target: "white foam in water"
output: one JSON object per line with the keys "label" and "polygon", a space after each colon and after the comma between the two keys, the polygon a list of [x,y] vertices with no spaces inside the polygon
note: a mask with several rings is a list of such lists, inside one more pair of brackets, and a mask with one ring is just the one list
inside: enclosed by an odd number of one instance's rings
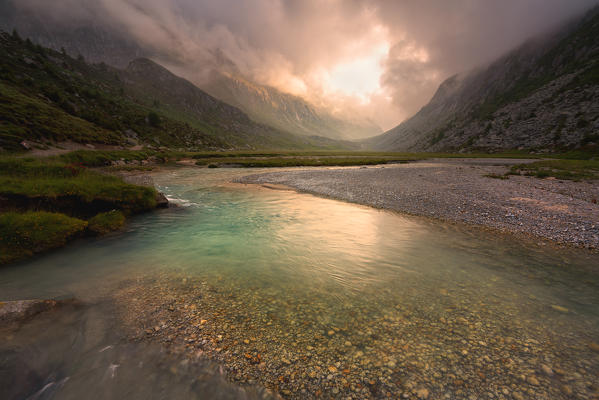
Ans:
{"label": "white foam in water", "polygon": [[182,207],[199,206],[199,204],[192,202],[188,200],[166,195],[167,200],[177,205]]}

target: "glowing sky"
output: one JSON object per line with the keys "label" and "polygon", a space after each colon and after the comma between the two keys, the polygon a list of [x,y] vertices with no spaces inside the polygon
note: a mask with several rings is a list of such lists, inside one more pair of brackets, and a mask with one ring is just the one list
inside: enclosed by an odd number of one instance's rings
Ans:
{"label": "glowing sky", "polygon": [[207,0],[17,0],[18,7],[29,7],[48,14],[48,18],[85,20],[107,24],[153,50],[158,61],[197,83],[201,83],[202,72],[210,68],[221,67],[223,58],[239,74],[258,83],[270,85],[347,114],[367,116],[387,130],[414,113],[427,102],[443,79],[491,61],[532,36],[540,34],[587,10],[599,0]]}
{"label": "glowing sky", "polygon": [[365,103],[369,101],[371,96],[381,90],[381,79],[384,72],[384,63],[388,55],[389,49],[389,45],[385,42],[381,42],[380,44],[376,44],[368,54],[358,55],[349,59],[340,61],[339,63],[331,66],[330,70],[326,73],[326,77],[323,83],[325,88],[329,92],[339,91],[348,96],[355,96]]}

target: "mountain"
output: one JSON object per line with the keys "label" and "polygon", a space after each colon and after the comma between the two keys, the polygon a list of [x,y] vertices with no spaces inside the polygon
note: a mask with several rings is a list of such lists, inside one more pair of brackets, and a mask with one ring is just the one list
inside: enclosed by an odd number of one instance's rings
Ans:
{"label": "mountain", "polygon": [[300,137],[255,122],[239,109],[214,98],[184,79],[176,76],[161,66],[147,59],[138,59],[130,63],[126,69],[117,69],[103,64],[93,65],[86,63],[82,57],[75,59],[66,54],[37,45],[14,34],[2,32],[0,37],[0,148],[7,150],[18,149],[23,139],[35,142],[39,146],[56,145],[66,141],[94,144],[108,144],[126,147],[138,145],[187,149],[312,149],[324,146],[334,147],[340,144],[324,138]]}
{"label": "mountain", "polygon": [[243,110],[254,120],[288,132],[303,135],[316,135],[338,139],[352,140],[375,135],[381,133],[381,129],[374,122],[366,120],[359,120],[351,121],[333,116],[330,112],[315,107],[300,97],[285,93],[272,87],[253,83],[241,77],[226,73],[214,71],[209,82],[202,85],[202,88],[212,95]]}
{"label": "mountain", "polygon": [[[244,78],[214,71],[211,81],[201,83],[200,88],[217,98],[242,110],[255,121],[289,133],[307,136],[321,136],[326,138],[348,140],[362,138],[379,134],[382,130],[372,121],[336,117],[326,110],[318,108],[299,97],[284,93],[274,88],[254,83]],[[81,54],[87,61],[94,63],[102,62],[121,69],[126,68],[130,61],[137,58],[159,58],[154,49],[143,46],[131,38],[121,27],[109,26],[101,18],[93,19],[84,16],[67,18],[54,18],[18,5],[15,0],[0,1],[0,28],[8,32],[17,29],[21,36],[30,38],[34,43],[59,51],[63,48],[66,53],[76,57]],[[221,63],[224,56],[217,51]]]}
{"label": "mountain", "polygon": [[581,19],[547,36],[531,40],[485,67],[463,74],[455,75],[442,83],[433,97],[417,114],[384,134],[364,141],[366,145],[379,150],[416,151],[453,151],[523,149],[566,149],[599,142],[599,31],[599,8],[595,8]]}
{"label": "mountain", "polygon": [[59,51],[64,48],[66,53],[76,57],[82,55],[88,62],[95,63],[103,62],[109,65],[119,68],[125,68],[132,59],[142,57],[150,57],[154,55],[150,50],[142,47],[123,32],[114,27],[108,28],[98,20],[84,18],[71,20],[64,18],[60,22],[49,16],[42,15],[33,10],[22,6],[18,6],[16,1],[8,0],[1,0],[0,5],[0,29],[9,32],[16,28],[22,37],[28,38],[35,43]]}

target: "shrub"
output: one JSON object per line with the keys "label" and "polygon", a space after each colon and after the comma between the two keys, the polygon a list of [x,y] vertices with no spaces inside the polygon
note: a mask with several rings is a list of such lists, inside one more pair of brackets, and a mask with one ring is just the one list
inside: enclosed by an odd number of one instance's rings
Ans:
{"label": "shrub", "polygon": [[150,112],[148,115],[148,123],[153,127],[159,127],[160,125],[160,118],[157,113],[153,112]]}

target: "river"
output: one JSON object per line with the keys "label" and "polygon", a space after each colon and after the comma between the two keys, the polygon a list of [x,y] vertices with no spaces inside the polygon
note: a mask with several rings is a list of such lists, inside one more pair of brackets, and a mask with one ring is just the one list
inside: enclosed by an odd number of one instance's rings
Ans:
{"label": "river", "polygon": [[54,399],[89,398],[249,398],[266,396],[264,386],[287,397],[420,398],[519,398],[589,397],[599,390],[599,354],[594,346],[599,340],[599,256],[584,250],[561,248],[470,227],[437,222],[294,192],[228,183],[233,179],[250,173],[246,169],[179,169],[157,171],[152,178],[177,207],[134,217],[123,233],[79,241],[65,248],[0,270],[0,299],[5,300],[37,298],[76,298],[80,303],[35,318],[17,328],[0,331],[0,392],[9,393],[9,398]]}

